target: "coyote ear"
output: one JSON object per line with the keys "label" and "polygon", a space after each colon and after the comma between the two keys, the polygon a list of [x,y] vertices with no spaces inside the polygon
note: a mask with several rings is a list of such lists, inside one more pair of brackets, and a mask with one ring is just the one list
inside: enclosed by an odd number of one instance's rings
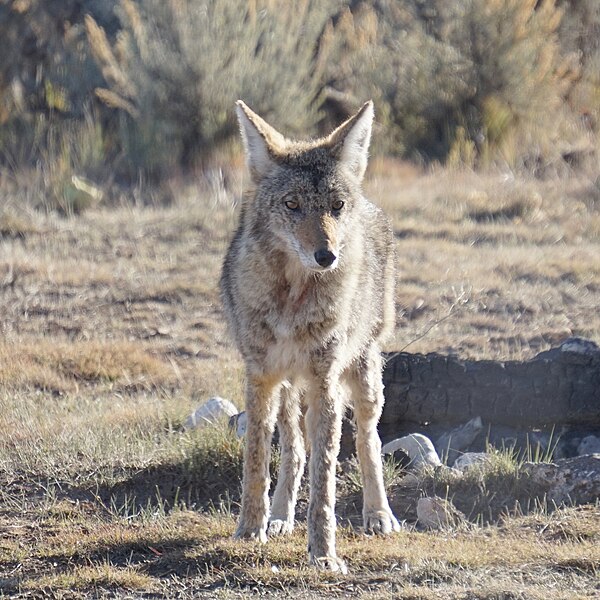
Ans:
{"label": "coyote ear", "polygon": [[275,165],[278,157],[285,145],[285,138],[252,110],[242,101],[238,100],[236,104],[236,111],[241,135],[244,145],[247,164],[253,179],[257,184]]}
{"label": "coyote ear", "polygon": [[334,156],[352,172],[360,182],[363,178],[366,170],[374,113],[373,101],[367,101],[357,113],[346,121],[330,134],[329,141]]}

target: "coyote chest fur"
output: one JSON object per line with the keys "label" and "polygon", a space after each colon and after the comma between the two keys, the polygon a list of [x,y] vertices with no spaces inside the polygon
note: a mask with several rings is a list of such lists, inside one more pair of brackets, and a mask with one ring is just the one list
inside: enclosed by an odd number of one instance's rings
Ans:
{"label": "coyote chest fur", "polygon": [[[221,279],[223,305],[233,334],[246,364],[246,409],[248,417],[242,507],[236,537],[266,540],[268,536],[292,531],[296,497],[305,462],[306,444],[310,449],[310,496],[308,516],[309,555],[312,563],[328,570],[346,570],[335,550],[335,466],[339,446],[342,414],[347,403],[353,406],[357,424],[357,452],[363,474],[365,529],[386,534],[398,528],[383,489],[380,444],[376,429],[383,402],[380,345],[394,326],[393,285],[393,238],[388,221],[381,211],[363,197],[360,186],[365,171],[374,109],[370,102],[326,138],[310,142],[295,142],[286,139],[240,101],[236,107],[252,182],[241,207],[240,222],[225,259]],[[281,437],[281,467],[271,506],[268,497],[270,440],[276,421]],[[301,430],[301,401],[305,406],[306,441]]]}

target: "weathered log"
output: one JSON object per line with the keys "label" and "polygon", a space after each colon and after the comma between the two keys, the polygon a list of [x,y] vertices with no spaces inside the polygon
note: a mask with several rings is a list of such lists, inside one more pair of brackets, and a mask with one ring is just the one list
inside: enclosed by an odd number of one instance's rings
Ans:
{"label": "weathered log", "polygon": [[586,340],[570,339],[559,347],[543,353],[528,361],[472,361],[436,354],[413,354],[402,352],[388,355],[383,376],[386,400],[380,424],[385,431],[395,424],[402,424],[401,431],[407,431],[407,424],[451,427],[478,416],[486,423],[521,429],[532,427],[543,428],[558,425],[593,428],[600,428],[600,349],[592,342]]}

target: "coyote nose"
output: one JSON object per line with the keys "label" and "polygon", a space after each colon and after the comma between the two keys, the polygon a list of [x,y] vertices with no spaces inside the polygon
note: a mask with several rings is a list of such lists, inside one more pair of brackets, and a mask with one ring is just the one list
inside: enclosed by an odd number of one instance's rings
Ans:
{"label": "coyote nose", "polygon": [[337,258],[335,254],[328,250],[320,249],[315,252],[314,257],[316,261],[321,267],[326,268],[330,266]]}

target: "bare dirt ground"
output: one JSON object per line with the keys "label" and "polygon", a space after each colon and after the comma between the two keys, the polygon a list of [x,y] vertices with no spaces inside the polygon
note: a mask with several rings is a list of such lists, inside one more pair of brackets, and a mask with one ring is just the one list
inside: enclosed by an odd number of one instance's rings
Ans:
{"label": "bare dirt ground", "polygon": [[[342,514],[340,550],[352,569],[347,579],[316,573],[305,567],[305,530],[262,547],[231,542],[239,481],[241,444],[224,435],[213,437],[181,431],[185,417],[211,395],[220,394],[242,405],[243,369],[224,327],[217,291],[220,263],[236,219],[234,204],[240,177],[233,174],[233,191],[202,186],[179,186],[172,207],[101,207],[70,218],[41,215],[7,194],[0,215],[0,593],[9,597],[232,598],[253,594],[277,597],[452,598],[592,598],[600,595],[600,510],[598,505],[554,511],[542,502],[525,516],[517,512],[486,525],[479,523],[440,533],[420,532],[408,522],[406,530],[387,541],[366,537],[344,524],[357,515]],[[389,349],[417,352],[452,352],[469,358],[526,359],[573,334],[600,340],[600,186],[588,176],[541,181],[500,174],[440,171],[425,174],[407,166],[379,160],[372,167],[366,193],[385,208],[394,221],[398,252],[397,333]]]}

